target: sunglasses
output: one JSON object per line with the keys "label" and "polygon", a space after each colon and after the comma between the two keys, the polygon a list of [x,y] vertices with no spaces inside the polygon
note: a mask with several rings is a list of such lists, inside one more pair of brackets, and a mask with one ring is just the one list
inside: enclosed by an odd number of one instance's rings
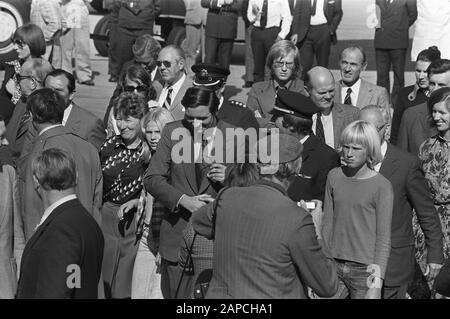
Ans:
{"label": "sunglasses", "polygon": [[168,61],[156,61],[156,65],[159,67],[161,67],[163,64],[165,68],[170,68],[172,66],[172,62]]}
{"label": "sunglasses", "polygon": [[148,90],[147,86],[140,85],[135,87],[135,86],[126,85],[125,87],[124,85],[124,91],[129,92],[133,92],[137,91],[138,93],[142,93],[147,91]]}
{"label": "sunglasses", "polygon": [[14,44],[21,48],[22,48],[26,45],[25,44],[22,40],[17,39],[13,39],[12,42]]}
{"label": "sunglasses", "polygon": [[15,75],[16,77],[17,82],[20,82],[25,79],[29,79],[34,80],[33,76],[29,76],[17,74]]}
{"label": "sunglasses", "polygon": [[285,62],[277,61],[273,63],[273,66],[276,68],[281,68],[285,67],[289,69],[293,69],[295,66],[294,62]]}

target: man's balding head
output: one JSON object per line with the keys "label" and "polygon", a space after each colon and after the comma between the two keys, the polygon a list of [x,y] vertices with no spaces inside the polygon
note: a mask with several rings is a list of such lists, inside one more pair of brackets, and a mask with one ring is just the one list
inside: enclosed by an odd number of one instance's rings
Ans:
{"label": "man's balding head", "polygon": [[40,58],[33,58],[26,61],[22,66],[19,78],[20,78],[19,84],[22,91],[25,97],[27,97],[34,91],[43,87],[45,78],[53,69],[51,65],[47,60]]}
{"label": "man's balding head", "polygon": [[323,111],[327,112],[333,105],[334,94],[335,88],[335,81],[331,71],[326,68],[320,66],[316,66],[306,73],[305,78],[305,89],[309,94],[313,102]]}
{"label": "man's balding head", "polygon": [[380,107],[376,105],[369,105],[365,107],[360,111],[359,119],[367,122],[375,126],[377,130],[380,137],[381,141],[386,140],[387,142],[388,138],[387,133],[389,130],[390,124],[390,115],[385,108]]}

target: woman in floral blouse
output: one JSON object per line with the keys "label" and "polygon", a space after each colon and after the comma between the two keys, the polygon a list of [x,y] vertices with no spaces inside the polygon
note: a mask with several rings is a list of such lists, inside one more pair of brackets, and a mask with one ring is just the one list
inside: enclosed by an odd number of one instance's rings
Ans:
{"label": "woman in floral blouse", "polygon": [[446,87],[437,90],[432,93],[428,101],[428,107],[431,120],[437,129],[438,134],[428,139],[421,145],[419,154],[424,172],[430,188],[434,202],[440,218],[444,237],[443,241],[444,253],[444,258],[449,258],[450,254],[450,88]]}
{"label": "woman in floral blouse", "polygon": [[120,95],[114,107],[114,114],[120,134],[110,138],[101,146],[100,154],[103,176],[103,195],[102,222],[101,226],[105,240],[104,257],[102,271],[105,287],[105,297],[110,298],[130,298],[133,267],[138,247],[135,238],[136,227],[135,216],[135,210],[125,215],[121,220],[118,216],[118,211],[121,205],[133,199],[138,199],[142,190],[142,179],[148,165],[148,152],[142,137],[140,121],[148,111],[147,101],[138,94],[125,92]]}

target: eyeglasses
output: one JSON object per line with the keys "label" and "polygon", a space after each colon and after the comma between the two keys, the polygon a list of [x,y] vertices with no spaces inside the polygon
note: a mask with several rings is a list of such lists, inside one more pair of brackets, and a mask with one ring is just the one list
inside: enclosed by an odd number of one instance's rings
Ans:
{"label": "eyeglasses", "polygon": [[168,61],[156,61],[156,65],[159,67],[161,67],[163,64],[165,68],[170,68],[172,66],[172,62]]}
{"label": "eyeglasses", "polygon": [[293,69],[295,67],[295,63],[293,62],[288,62],[276,61],[272,63],[275,68],[281,68],[285,67],[289,69]]}
{"label": "eyeglasses", "polygon": [[22,48],[26,45],[25,44],[22,40],[17,39],[13,39],[12,42],[14,44],[21,48]]}
{"label": "eyeglasses", "polygon": [[379,133],[382,129],[383,131],[383,128],[388,124],[386,123],[381,126],[380,127],[376,127],[376,128]]}
{"label": "eyeglasses", "polygon": [[18,74],[14,75],[16,76],[16,79],[19,84],[22,80],[27,79],[35,80],[33,76],[29,76]]}
{"label": "eyeglasses", "polygon": [[124,91],[129,92],[133,92],[137,91],[138,93],[142,93],[147,91],[149,89],[145,86],[141,85],[135,87],[135,86],[126,85],[125,87],[124,85]]}

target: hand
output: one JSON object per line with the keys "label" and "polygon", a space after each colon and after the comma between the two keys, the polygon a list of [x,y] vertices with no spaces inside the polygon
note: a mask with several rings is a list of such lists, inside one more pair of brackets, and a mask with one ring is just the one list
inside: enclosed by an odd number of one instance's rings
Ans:
{"label": "hand", "polygon": [[256,15],[261,14],[261,12],[262,12],[257,4],[253,4],[252,11],[253,15],[258,16]]}
{"label": "hand", "polygon": [[295,35],[292,35],[290,40],[295,44],[297,43],[298,39],[298,34],[293,34]]}
{"label": "hand", "polygon": [[381,299],[381,288],[369,288],[366,294],[365,300],[366,299]]}
{"label": "hand", "polygon": [[9,79],[5,87],[7,92],[12,95],[15,93],[16,89],[16,84],[14,80],[13,79]]}
{"label": "hand", "polygon": [[222,164],[217,163],[213,163],[215,164],[212,164],[207,174],[207,177],[211,180],[215,182],[218,182],[222,184],[224,183],[225,177],[226,166]]}
{"label": "hand", "polygon": [[211,196],[210,195],[202,194],[203,195],[193,196],[188,196],[186,195],[182,196],[181,200],[180,201],[180,205],[192,213],[196,211],[200,208],[207,204],[208,202],[213,200]]}
{"label": "hand", "polygon": [[121,205],[117,213],[119,220],[123,220],[125,214],[127,213],[134,208],[136,208],[138,205],[139,199],[133,199]]}
{"label": "hand", "polygon": [[429,272],[427,276],[428,281],[430,281],[434,280],[439,273],[442,266],[441,264],[429,263],[428,262],[428,266]]}

